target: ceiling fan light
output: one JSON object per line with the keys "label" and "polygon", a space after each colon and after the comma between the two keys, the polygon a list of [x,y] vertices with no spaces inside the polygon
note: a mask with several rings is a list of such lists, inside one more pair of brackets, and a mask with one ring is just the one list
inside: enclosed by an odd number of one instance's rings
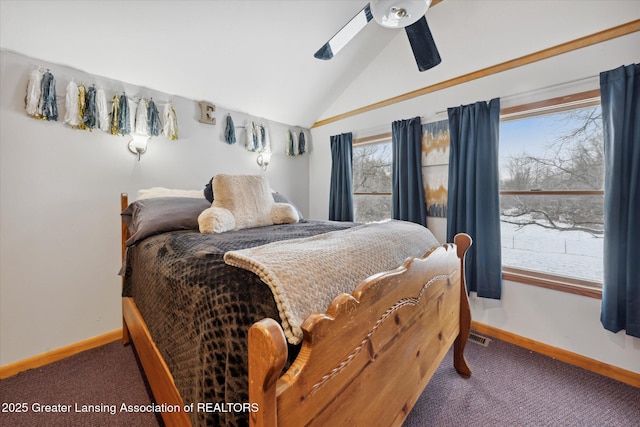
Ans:
{"label": "ceiling fan light", "polygon": [[401,28],[406,27],[416,22],[424,16],[431,3],[431,0],[373,0],[370,4],[372,14],[377,23],[388,28]]}

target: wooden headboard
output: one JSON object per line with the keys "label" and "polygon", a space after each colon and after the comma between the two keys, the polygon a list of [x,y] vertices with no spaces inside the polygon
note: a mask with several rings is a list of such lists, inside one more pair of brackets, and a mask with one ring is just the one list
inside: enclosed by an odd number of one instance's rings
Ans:
{"label": "wooden headboard", "polygon": [[[125,242],[129,239],[130,235],[129,231],[124,221],[121,221],[121,245],[122,259],[124,259],[126,252],[126,246]],[[121,205],[121,212],[125,210],[128,206],[129,202],[128,201],[128,193],[121,193],[120,197]]]}

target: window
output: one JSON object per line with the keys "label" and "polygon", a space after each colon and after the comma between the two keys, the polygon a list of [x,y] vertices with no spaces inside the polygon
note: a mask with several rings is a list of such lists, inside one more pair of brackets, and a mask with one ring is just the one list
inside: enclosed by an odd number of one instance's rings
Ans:
{"label": "window", "polygon": [[372,141],[365,138],[354,141],[352,153],[353,157],[353,180],[354,212],[355,222],[367,222],[378,221],[391,218],[392,158],[391,134],[383,134]]}
{"label": "window", "polygon": [[503,270],[506,278],[526,278],[545,283],[554,283],[579,288],[601,288],[603,273],[603,205],[604,163],[602,124],[599,98],[575,99],[571,104],[550,102],[538,111],[528,108],[514,114],[503,114],[500,129],[500,199]]}

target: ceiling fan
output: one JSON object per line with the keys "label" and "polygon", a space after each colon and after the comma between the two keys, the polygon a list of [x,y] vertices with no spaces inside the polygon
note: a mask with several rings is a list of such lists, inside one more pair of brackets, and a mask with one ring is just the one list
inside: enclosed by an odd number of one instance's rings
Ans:
{"label": "ceiling fan", "polygon": [[433,0],[374,0],[369,3],[314,54],[317,59],[328,60],[332,58],[360,31],[373,19],[380,25],[387,28],[404,28],[407,34],[419,71],[425,71],[439,64],[441,59],[424,15],[431,4]]}

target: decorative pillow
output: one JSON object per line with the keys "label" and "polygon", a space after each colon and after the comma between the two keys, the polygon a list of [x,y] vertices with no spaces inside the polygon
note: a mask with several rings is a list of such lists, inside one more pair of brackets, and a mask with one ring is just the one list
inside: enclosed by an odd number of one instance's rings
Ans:
{"label": "decorative pillow", "polygon": [[211,204],[214,200],[214,197],[212,185],[213,177],[209,180],[205,186],[204,191],[204,196]]}
{"label": "decorative pillow", "polygon": [[[273,198],[276,203],[287,203],[292,205],[296,210],[298,214],[298,220],[303,222],[304,218],[300,210],[288,197],[281,193],[272,190],[272,194]],[[209,202],[213,203],[214,199],[213,187],[212,184],[213,178],[207,182],[203,191],[205,197]]]}
{"label": "decorative pillow", "polygon": [[257,175],[233,175],[219,174],[214,177],[212,184],[215,198],[211,206],[228,209],[235,217],[235,225],[234,230],[272,225],[271,210],[274,202],[269,185],[265,177]]}
{"label": "decorative pillow", "polygon": [[209,234],[214,233],[221,233],[235,229],[235,219],[232,213],[228,209],[216,207],[210,207],[202,212],[198,217],[199,228],[200,232]]}
{"label": "decorative pillow", "polygon": [[296,208],[292,205],[287,203],[274,203],[271,212],[271,217],[273,224],[285,224],[294,223],[298,222],[299,218]]}
{"label": "decorative pillow", "polygon": [[165,232],[177,230],[199,230],[198,217],[202,211],[210,207],[209,202],[203,198],[181,197],[174,196],[172,197],[159,197],[140,200],[133,202],[121,213],[122,217],[130,232],[130,238],[126,241],[126,245],[130,246],[147,237]]}
{"label": "decorative pillow", "polygon": [[137,194],[137,200],[141,200],[150,198],[165,197],[177,197],[200,198],[204,198],[205,196],[203,190],[194,190],[172,189],[161,187],[151,187],[153,188],[143,189],[139,190]]}

